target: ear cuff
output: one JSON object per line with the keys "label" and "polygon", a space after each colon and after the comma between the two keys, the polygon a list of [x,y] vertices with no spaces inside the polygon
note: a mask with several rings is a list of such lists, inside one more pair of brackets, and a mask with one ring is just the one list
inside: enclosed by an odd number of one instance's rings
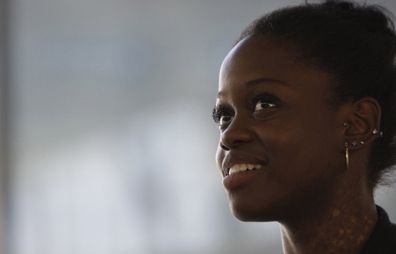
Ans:
{"label": "ear cuff", "polygon": [[[363,145],[366,143],[367,139],[363,140],[359,140],[361,141],[353,140],[350,144],[347,142],[346,141],[344,145],[345,147],[345,157],[347,171],[349,168],[349,152],[350,148],[355,148],[359,145]],[[376,138],[380,138],[383,137],[383,132],[378,130],[379,129],[373,129],[371,133],[372,133],[373,136],[376,136]],[[349,127],[349,125],[348,123],[344,123],[343,126],[347,128]]]}
{"label": "ear cuff", "polygon": [[[360,145],[364,145],[366,143],[367,139],[363,140],[359,140],[361,141],[355,140],[353,140],[350,145],[353,147],[357,147],[360,143]],[[383,137],[383,132],[378,130],[379,129],[373,129],[371,133],[372,133],[373,136],[382,137]],[[350,126],[348,123],[344,123],[343,126],[347,128]],[[348,142],[345,142],[346,146],[350,147]]]}

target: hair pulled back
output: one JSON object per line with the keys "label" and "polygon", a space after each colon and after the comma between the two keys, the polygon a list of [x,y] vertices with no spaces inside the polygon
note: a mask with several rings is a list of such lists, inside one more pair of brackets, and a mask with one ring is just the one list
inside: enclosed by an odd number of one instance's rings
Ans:
{"label": "hair pulled back", "polygon": [[374,98],[380,103],[382,114],[380,127],[384,137],[375,140],[372,145],[369,161],[369,173],[370,186],[374,187],[379,183],[385,183],[383,176],[396,164],[396,145],[395,141],[396,125],[396,70],[395,66],[396,38],[394,27],[388,11],[381,6],[360,4],[348,1],[333,1],[313,4],[308,3],[301,5],[279,9],[256,20],[243,31],[239,41],[248,36],[261,35],[268,36],[280,42],[297,48],[303,62],[317,67],[329,73],[335,80],[331,101],[335,106],[351,100],[357,99],[368,96]]}

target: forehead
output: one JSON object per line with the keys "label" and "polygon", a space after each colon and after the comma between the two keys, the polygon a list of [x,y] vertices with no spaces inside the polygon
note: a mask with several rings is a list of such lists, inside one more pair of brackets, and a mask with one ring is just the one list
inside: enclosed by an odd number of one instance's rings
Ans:
{"label": "forehead", "polygon": [[[229,89],[245,88],[244,84],[252,80],[262,79],[275,80],[280,81],[290,86],[291,89],[328,89],[329,74],[306,64],[301,61],[302,57],[299,55],[297,50],[278,41],[262,36],[254,36],[245,38],[232,48],[225,58],[221,66],[219,78],[219,92],[222,94],[227,93]],[[318,87],[308,87],[311,85]]]}

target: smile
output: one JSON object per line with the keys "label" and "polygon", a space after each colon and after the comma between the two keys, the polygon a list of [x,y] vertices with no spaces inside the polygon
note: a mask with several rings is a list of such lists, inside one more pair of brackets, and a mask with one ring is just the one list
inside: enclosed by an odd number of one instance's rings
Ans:
{"label": "smile", "polygon": [[262,165],[258,164],[248,164],[242,163],[244,164],[236,164],[231,167],[228,172],[229,176],[230,175],[247,171],[253,170],[257,170],[262,168]]}

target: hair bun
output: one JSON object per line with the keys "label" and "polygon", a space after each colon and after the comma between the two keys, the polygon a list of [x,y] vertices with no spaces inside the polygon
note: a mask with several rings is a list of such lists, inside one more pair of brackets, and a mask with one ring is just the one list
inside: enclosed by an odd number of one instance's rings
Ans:
{"label": "hair bun", "polygon": [[338,16],[342,19],[349,22],[357,24],[361,27],[364,28],[370,32],[377,34],[383,32],[389,33],[393,33],[393,23],[391,19],[390,20],[391,13],[384,8],[380,6],[374,5],[370,5],[370,8],[366,8],[365,4],[358,4],[353,2],[347,1],[327,0],[322,6],[322,8]]}
{"label": "hair bun", "polygon": [[336,10],[349,11],[354,9],[354,5],[352,2],[342,1],[332,0],[328,0],[323,4],[323,8],[324,7],[329,10]]}

